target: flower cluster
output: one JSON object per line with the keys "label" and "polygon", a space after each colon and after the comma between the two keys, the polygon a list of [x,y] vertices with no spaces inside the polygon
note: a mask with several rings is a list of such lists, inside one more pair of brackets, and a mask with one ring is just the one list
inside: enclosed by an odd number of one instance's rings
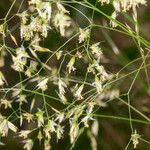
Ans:
{"label": "flower cluster", "polygon": [[54,16],[53,19],[54,26],[59,29],[61,35],[64,36],[65,36],[65,28],[70,26],[71,24],[71,19],[68,15],[69,13],[70,12],[66,10],[64,6],[59,3],[55,4],[57,5],[58,10]]}
{"label": "flower cluster", "polygon": [[[20,30],[21,38],[25,38],[25,40],[29,40],[35,36],[35,33],[39,33],[40,36],[47,37],[48,29],[50,29],[49,23],[51,18],[51,3],[47,2],[43,2],[42,0],[37,0],[39,1],[29,1],[29,5],[31,6],[31,4],[34,8],[35,9],[34,12],[28,12],[26,11],[20,14],[17,14],[20,16],[21,20],[21,25]],[[34,13],[35,11],[39,14],[35,16],[29,13]]]}
{"label": "flower cluster", "polygon": [[[19,137],[23,138],[24,149],[31,150],[34,145],[34,139],[32,138],[32,134],[36,135],[36,139],[38,139],[40,144],[44,141],[44,150],[50,150],[52,137],[56,138],[57,141],[63,138],[67,127],[66,122],[70,125],[69,130],[70,142],[74,144],[82,128],[88,128],[90,124],[94,119],[93,115],[95,107],[105,107],[108,105],[102,100],[111,100],[119,96],[119,90],[106,88],[108,83],[114,76],[106,70],[102,63],[102,59],[104,54],[100,42],[93,42],[91,39],[91,33],[92,31],[90,27],[82,28],[78,27],[77,32],[72,39],[77,38],[76,42],[77,48],[69,50],[71,46],[63,50],[64,46],[60,46],[57,50],[51,50],[42,46],[41,44],[44,39],[48,37],[49,30],[53,28],[57,29],[61,37],[65,37],[67,28],[72,25],[72,19],[69,15],[70,13],[61,2],[36,0],[29,0],[28,2],[29,6],[27,10],[16,15],[21,19],[20,26],[20,30],[21,44],[15,50],[11,51],[11,56],[12,60],[11,69],[19,74],[20,82],[12,87],[4,89],[4,93],[0,101],[0,108],[5,111],[7,110],[12,111],[11,116],[6,116],[1,113],[0,116],[0,136],[4,137],[8,136],[10,130],[17,134]],[[136,7],[140,4],[146,4],[146,0],[98,0],[103,4],[108,4],[112,2],[115,9],[114,13],[111,15],[115,20],[119,12],[128,10],[132,8]],[[0,85],[3,89],[7,82],[2,72],[0,70]],[[138,143],[139,136],[135,133],[133,134],[131,139],[135,148]],[[19,133],[17,127],[10,121],[17,117],[16,122],[20,120]],[[0,25],[0,34],[4,34],[2,31],[4,27]],[[11,35],[11,39],[17,44],[16,39]],[[26,128],[26,124],[31,124],[31,129]],[[14,111],[14,102],[18,108],[18,109]],[[60,105],[53,105],[55,100]],[[49,59],[44,61],[43,56]],[[114,27],[117,25],[111,22]]]}
{"label": "flower cluster", "polygon": [[133,11],[133,15],[135,12],[136,8],[140,5],[146,5],[147,1],[146,3],[146,0],[112,0],[114,1],[106,0],[100,0],[98,1],[102,3],[100,4],[105,4],[103,3],[109,4],[111,3],[113,5],[114,9],[114,11],[111,16],[112,18],[111,22],[110,20],[110,24],[112,27],[116,27],[117,25],[117,23],[113,20],[117,20],[116,19],[118,15],[118,13],[122,12],[126,12],[130,10],[131,8]]}
{"label": "flower cluster", "polygon": [[139,6],[141,4],[142,5],[146,5],[146,0],[112,0],[114,1],[106,0],[99,0],[99,3],[100,1],[103,5],[104,3],[108,4],[112,2],[114,7],[116,11],[120,12],[121,11],[125,11],[125,12],[132,8]]}

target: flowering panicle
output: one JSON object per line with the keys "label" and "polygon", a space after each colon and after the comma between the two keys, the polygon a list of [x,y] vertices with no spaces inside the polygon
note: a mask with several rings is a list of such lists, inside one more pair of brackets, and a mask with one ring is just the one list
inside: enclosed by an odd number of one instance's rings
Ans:
{"label": "flowering panicle", "polygon": [[31,15],[30,12],[28,12],[26,11],[21,14],[18,14],[19,17],[20,15],[21,21],[21,26],[20,28],[21,38],[23,38],[28,41],[33,38],[34,38],[35,33],[37,33],[42,36],[45,37],[47,37],[48,31],[50,28],[49,21],[50,23],[51,15],[51,10],[52,12],[51,3],[49,2],[44,2],[40,0],[36,0],[38,1],[29,1],[29,5],[33,5],[35,8],[35,12],[37,11],[38,16]]}
{"label": "flowering panicle", "polygon": [[[36,136],[40,143],[44,142],[43,146],[45,150],[51,149],[50,142],[54,135],[58,140],[63,138],[67,129],[66,122],[68,122],[69,130],[70,142],[74,143],[80,133],[80,129],[86,127],[88,128],[90,124],[94,119],[93,115],[95,106],[105,107],[107,103],[103,100],[111,100],[119,96],[119,92],[116,88],[110,89],[105,86],[107,82],[111,79],[111,75],[107,73],[107,71],[102,63],[103,50],[100,45],[100,42],[94,43],[92,37],[90,38],[92,31],[92,25],[83,29],[77,26],[70,16],[70,13],[64,6],[65,1],[60,1],[28,0],[29,8],[21,13],[16,14],[20,19],[20,34],[21,40],[19,43],[10,32],[9,34],[14,43],[17,48],[10,50],[12,61],[11,67],[14,71],[19,72],[20,81],[11,88],[3,88],[3,84],[7,83],[5,77],[0,70],[0,85],[5,94],[3,96],[4,98],[0,100],[0,108],[13,112],[8,118],[3,116],[0,113],[0,136],[3,137],[8,136],[9,129],[16,133],[17,131],[17,127],[9,121],[11,117],[18,117],[20,120],[20,126],[24,123],[29,125],[31,129],[27,129],[26,127],[18,133],[19,137],[23,138],[24,149],[31,150],[33,147],[34,142],[30,135],[36,130],[37,135]],[[114,10],[111,17],[112,19],[110,23],[112,27],[116,27],[117,25],[116,19],[120,12],[124,12],[137,7],[140,5],[146,5],[146,0],[97,0],[103,4],[113,4]],[[69,39],[60,47],[55,46],[56,50],[48,48],[44,45],[44,40],[48,37],[49,29],[56,28],[65,41],[69,37],[67,33],[73,25],[76,25],[76,35]],[[136,148],[140,137],[136,132],[130,136],[135,148]],[[7,32],[5,25],[1,23],[0,28],[0,35],[4,36],[3,42],[5,39],[5,32]],[[18,108],[14,112],[13,103],[18,102]],[[58,105],[52,105],[54,100],[58,101]],[[30,106],[24,109],[24,104],[28,104]],[[68,43],[73,39],[74,44],[72,44]],[[95,128],[98,128],[98,122],[96,122]],[[66,58],[70,58],[68,62],[65,62]],[[0,66],[1,67],[5,64],[3,62]],[[78,63],[77,63],[78,59],[82,60]],[[66,5],[70,7],[71,3]],[[76,48],[73,47],[76,43]],[[77,37],[77,41],[74,40]],[[83,72],[81,71],[83,67]]]}
{"label": "flowering panicle", "polygon": [[57,5],[56,3],[58,10],[53,19],[53,23],[56,28],[59,28],[61,36],[65,36],[65,30],[67,26],[68,28],[71,24],[71,18],[68,16],[69,12],[70,11],[67,11],[63,5],[57,2]]}

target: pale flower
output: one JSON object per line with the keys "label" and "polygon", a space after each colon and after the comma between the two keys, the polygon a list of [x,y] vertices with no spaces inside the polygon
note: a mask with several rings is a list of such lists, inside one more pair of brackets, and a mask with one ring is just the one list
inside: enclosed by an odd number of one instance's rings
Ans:
{"label": "pale flower", "polygon": [[57,115],[57,116],[55,120],[56,122],[58,119],[59,124],[63,121],[65,116],[64,117],[64,113],[60,113],[58,114]]}
{"label": "pale flower", "polygon": [[39,17],[31,17],[31,21],[32,20],[29,25],[27,25],[29,28],[30,33],[31,32],[35,31],[36,32],[41,32],[42,30],[42,19]]}
{"label": "pale flower", "polygon": [[33,4],[37,4],[36,5],[41,3],[43,1],[41,0],[31,0],[27,3],[29,3],[29,5]]}
{"label": "pale flower", "polygon": [[65,103],[66,105],[67,99],[63,94],[59,94],[58,92],[58,95],[64,105]]}
{"label": "pale flower", "polygon": [[71,24],[71,18],[66,14],[69,14],[69,10],[68,12],[63,5],[59,3],[55,3],[57,4],[58,11],[55,15],[53,19],[54,26],[57,28],[59,28],[61,36],[65,36],[65,28],[70,26]]}
{"label": "pale flower", "polygon": [[85,30],[80,28],[79,31],[79,43],[82,43],[83,42],[90,37],[90,29],[85,29]]}
{"label": "pale flower", "polygon": [[25,25],[27,23],[28,19],[27,17],[30,15],[26,12],[28,11],[25,11],[17,15],[21,18],[21,23]]}
{"label": "pale flower", "polygon": [[49,78],[41,78],[37,86],[39,90],[40,89],[43,91],[47,90],[48,86],[47,85]]}
{"label": "pale flower", "polygon": [[25,74],[29,77],[31,77],[33,73],[37,70],[37,67],[38,63],[34,61],[30,61],[30,66],[28,68],[25,72]]}
{"label": "pale flower", "polygon": [[39,110],[36,114],[38,123],[38,127],[41,127],[44,123],[44,119],[43,114],[44,116],[44,111]]}
{"label": "pale flower", "polygon": [[60,3],[57,2],[56,5],[57,3],[57,7],[60,12],[67,13],[69,14],[69,11],[66,10],[64,6]]}
{"label": "pale flower", "polygon": [[58,84],[59,92],[60,96],[64,95],[65,93],[65,88],[68,86],[64,83],[66,82],[63,82],[59,77]]}
{"label": "pale flower", "polygon": [[23,148],[27,150],[32,150],[33,145],[33,141],[31,139],[27,139],[22,142],[25,143],[24,147]]}
{"label": "pale flower", "polygon": [[74,142],[76,138],[79,133],[79,124],[78,126],[77,122],[74,122],[70,121],[70,133],[69,131],[70,138],[70,142],[73,143]]}
{"label": "pale flower", "polygon": [[126,12],[128,10],[132,8],[138,7],[140,5],[138,4],[145,5],[146,5],[146,0],[121,0],[119,1],[122,8],[122,10]]}
{"label": "pale flower", "polygon": [[103,6],[104,3],[109,4],[110,2],[110,0],[97,0],[102,3]]}
{"label": "pale flower", "polygon": [[57,60],[59,60],[61,58],[62,54],[63,51],[60,51],[56,53]]}
{"label": "pale flower", "polygon": [[31,29],[31,25],[27,25],[21,24],[20,31],[20,35],[23,40],[23,38],[28,41],[28,39],[29,41],[32,36],[33,38],[33,34],[34,35],[32,30]]}
{"label": "pale flower", "polygon": [[16,53],[18,58],[24,58],[22,57],[28,58],[29,57],[28,53],[27,53],[25,48],[23,47],[25,46],[21,46],[21,47],[16,49]]}
{"label": "pale flower", "polygon": [[121,10],[121,6],[119,2],[115,0],[113,2],[113,4],[115,11],[120,12]]}
{"label": "pale flower", "polygon": [[83,98],[81,94],[83,90],[84,86],[84,84],[82,84],[76,91],[74,95],[77,99],[78,100],[84,99]]}
{"label": "pale flower", "polygon": [[142,137],[138,134],[137,133],[136,129],[135,132],[131,135],[131,139],[133,143],[134,147],[135,149],[139,143],[139,138]]}
{"label": "pale flower", "polygon": [[24,71],[24,66],[25,66],[27,62],[27,58],[29,58],[29,56],[24,47],[22,45],[21,47],[16,49],[16,56],[12,56],[13,62],[12,68],[17,71],[22,72]]}
{"label": "pale flower", "polygon": [[71,71],[75,71],[77,69],[73,66],[75,62],[75,57],[76,56],[72,57],[67,65],[67,67],[70,75]]}
{"label": "pale flower", "polygon": [[57,140],[61,139],[63,135],[64,131],[62,126],[58,125],[57,126],[56,132],[57,136]]}
{"label": "pale flower", "polygon": [[77,51],[76,53],[76,57],[81,59],[82,57],[83,59],[83,56],[81,52]]}
{"label": "pale flower", "polygon": [[100,43],[99,42],[94,44],[89,48],[92,50],[92,54],[96,55],[96,57],[99,57],[103,54],[101,48],[99,46]]}
{"label": "pale flower", "polygon": [[95,65],[94,64],[90,64],[89,62],[89,65],[87,69],[88,72],[91,73],[96,74],[95,69]]}
{"label": "pale flower", "polygon": [[34,115],[30,113],[23,113],[24,118],[28,121],[29,124],[31,121],[33,121],[34,117]]}
{"label": "pale flower", "polygon": [[65,36],[65,28],[70,26],[71,25],[71,21],[70,17],[62,12],[58,12],[55,16],[53,20],[54,26],[57,28],[59,28],[61,36]]}
{"label": "pale flower", "polygon": [[49,127],[50,126],[47,126],[43,128],[43,132],[44,132],[46,138],[50,140],[51,138],[51,131]]}
{"label": "pale flower", "polygon": [[3,121],[0,117],[0,133],[2,137],[4,137],[8,135],[8,129],[9,131],[8,123],[7,119],[3,119]]}
{"label": "pale flower", "polygon": [[51,18],[51,11],[52,13],[51,3],[49,2],[42,2],[39,6],[38,4],[38,8],[37,6],[36,8],[38,12],[40,17],[44,20],[48,20],[48,22]]}
{"label": "pale flower", "polygon": [[97,70],[98,74],[96,75],[102,75],[102,77],[101,77],[103,80],[104,81],[108,78],[108,74],[107,73],[102,65],[99,65],[99,64],[98,60],[96,60],[94,59],[92,63],[93,64],[90,64],[88,68],[88,72],[93,72],[91,73],[95,74]]}
{"label": "pale flower", "polygon": [[88,103],[87,111],[86,109],[87,114],[91,114],[93,110],[95,105],[96,105],[96,102],[92,101]]}
{"label": "pale flower", "polygon": [[84,123],[84,126],[88,128],[89,127],[88,122],[91,120],[95,120],[90,116],[92,115],[88,114],[80,120],[82,121],[80,122]]}
{"label": "pale flower", "polygon": [[112,20],[110,20],[110,25],[114,28],[118,26],[118,25],[115,21],[118,15],[116,11],[114,11],[111,16],[112,18]]}
{"label": "pale flower", "polygon": [[45,136],[49,139],[51,139],[51,134],[52,132],[56,132],[56,129],[55,129],[57,125],[53,120],[48,120],[48,124],[44,127],[43,132],[44,130]]}
{"label": "pale flower", "polygon": [[99,65],[96,61],[94,65],[93,63],[94,66],[93,66],[98,72],[97,76],[98,75],[101,75],[101,78],[100,78],[102,82],[107,80],[109,77],[109,76],[102,65]]}
{"label": "pale flower", "polygon": [[2,137],[4,137],[8,135],[8,131],[9,129],[16,133],[17,131],[17,127],[6,119],[5,117],[0,114],[0,133]]}
{"label": "pale flower", "polygon": [[84,111],[85,105],[79,105],[77,106],[70,111],[73,111],[69,113],[72,113],[69,115],[73,117],[72,118],[73,122],[78,120],[78,118],[82,115]]}
{"label": "pale flower", "polygon": [[[125,12],[132,8],[138,7],[141,3],[141,5],[146,5],[146,0],[114,0],[112,1],[114,6],[114,7],[117,11],[121,12],[119,11],[124,11]],[[101,2],[102,6],[104,3],[109,4],[111,1],[109,0],[99,0],[99,2]]]}
{"label": "pale flower", "polygon": [[85,127],[89,127],[88,122],[91,120],[95,120],[92,118],[92,114],[95,104],[96,106],[96,102],[90,101],[92,102],[89,102],[86,110],[86,114],[85,117],[82,118],[81,121],[82,122],[84,123]]}
{"label": "pale flower", "polygon": [[56,129],[55,128],[57,124],[52,120],[49,120],[48,122],[48,126],[51,132],[56,132]]}
{"label": "pale flower", "polygon": [[96,43],[91,46],[90,47],[91,51],[92,49],[92,54],[97,54],[98,53],[102,54],[101,48],[99,46],[100,43],[98,43],[100,42]]}
{"label": "pale flower", "polygon": [[21,105],[24,103],[27,103],[26,96],[27,95],[20,94],[22,95],[18,95],[18,99],[15,101],[20,103],[18,104]]}
{"label": "pale flower", "polygon": [[44,145],[44,150],[50,150],[51,148],[51,146],[49,140],[45,140]]}
{"label": "pale flower", "polygon": [[5,29],[5,25],[4,24],[0,24],[0,35],[1,33],[4,37],[5,35],[4,33]]}
{"label": "pale flower", "polygon": [[19,132],[19,136],[24,138],[25,140],[31,132],[31,130],[22,130]]}
{"label": "pale flower", "polygon": [[46,137],[48,137],[50,136],[46,133],[50,132],[53,133],[51,132],[56,132],[56,128],[57,124],[56,125],[55,121],[51,120],[48,120],[48,122],[44,130]]}
{"label": "pale flower", "polygon": [[21,95],[22,89],[19,84],[17,87],[13,89],[12,96],[13,98],[19,95],[20,93]]}
{"label": "pale flower", "polygon": [[91,131],[94,136],[97,137],[99,132],[99,123],[97,119],[96,118],[91,126]]}
{"label": "pale flower", "polygon": [[13,108],[12,107],[11,103],[13,102],[6,99],[1,99],[0,102],[0,106],[3,105],[4,105],[5,110],[6,109],[9,108]]}
{"label": "pale flower", "polygon": [[98,94],[102,94],[101,93],[103,90],[102,82],[100,80],[96,75],[95,78],[95,83],[94,83],[96,87]]}
{"label": "pale flower", "polygon": [[39,130],[37,137],[37,138],[41,144],[41,140],[43,139],[43,136],[41,130]]}

